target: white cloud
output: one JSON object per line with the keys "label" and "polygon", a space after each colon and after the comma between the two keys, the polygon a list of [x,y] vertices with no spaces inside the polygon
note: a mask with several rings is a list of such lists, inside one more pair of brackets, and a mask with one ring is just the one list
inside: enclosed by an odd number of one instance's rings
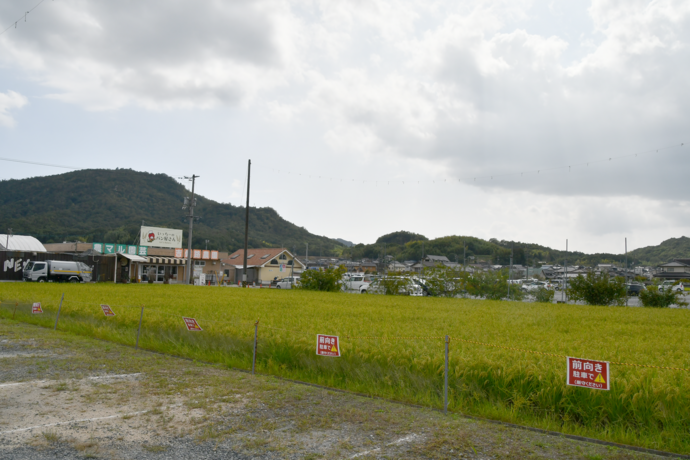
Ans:
{"label": "white cloud", "polygon": [[5,93],[0,93],[0,125],[11,128],[15,126],[15,120],[9,112],[13,109],[17,109],[23,107],[28,103],[28,99],[24,96],[14,91],[10,90]]}

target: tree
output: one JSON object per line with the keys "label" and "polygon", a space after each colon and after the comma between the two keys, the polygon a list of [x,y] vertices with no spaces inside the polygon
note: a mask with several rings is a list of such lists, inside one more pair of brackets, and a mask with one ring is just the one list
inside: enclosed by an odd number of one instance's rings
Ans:
{"label": "tree", "polygon": [[106,233],[104,238],[104,242],[110,243],[127,244],[132,244],[133,239],[130,233],[126,231],[124,227],[120,227]]}
{"label": "tree", "polygon": [[568,286],[567,293],[569,298],[576,301],[583,301],[587,304],[592,305],[624,305],[627,299],[627,289],[623,278],[619,277],[611,279],[607,273],[601,273],[597,275],[595,272],[589,272],[585,278],[581,275],[568,282]]}
{"label": "tree", "polygon": [[389,274],[388,276],[381,278],[378,282],[382,289],[384,295],[409,295],[412,289],[413,281],[408,276],[400,274]]}
{"label": "tree", "polygon": [[641,291],[639,295],[640,300],[645,307],[667,308],[674,304],[681,306],[688,306],[688,303],[684,301],[683,293],[679,291],[673,291],[670,289],[659,291],[658,286],[650,286],[646,289]]}
{"label": "tree", "polygon": [[553,290],[547,289],[543,287],[539,287],[533,294],[535,302],[546,303],[552,303],[555,294]]}
{"label": "tree", "polygon": [[456,269],[441,265],[431,268],[424,268],[425,285],[432,296],[449,297],[455,297],[461,294],[465,291],[468,274],[460,269]]}
{"label": "tree", "polygon": [[343,275],[347,270],[342,264],[341,266],[315,270],[307,270],[302,273],[300,280],[299,287],[300,289],[316,291],[339,292],[341,289]]}
{"label": "tree", "polygon": [[[500,300],[508,298],[509,291],[508,286],[508,274],[506,269],[499,271],[487,271],[489,272],[478,271],[467,277],[466,289],[470,295],[491,300]],[[510,288],[510,300],[521,300],[525,295],[516,284]]]}

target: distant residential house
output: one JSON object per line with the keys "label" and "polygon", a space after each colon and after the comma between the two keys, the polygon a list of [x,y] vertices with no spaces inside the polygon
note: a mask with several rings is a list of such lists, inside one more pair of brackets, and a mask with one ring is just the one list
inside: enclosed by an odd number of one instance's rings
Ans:
{"label": "distant residential house", "polygon": [[409,268],[408,266],[402,263],[395,261],[388,265],[388,271],[391,272],[403,272],[408,270]]}
{"label": "distant residential house", "polygon": [[[269,284],[273,279],[287,277],[300,274],[306,268],[305,264],[296,259],[287,249],[281,248],[259,248],[247,250],[247,282],[261,284]],[[241,249],[231,254],[226,258],[221,260],[226,276],[233,282],[238,282],[242,280],[242,276],[244,261],[244,250]]]}
{"label": "distant residential house", "polygon": [[674,259],[673,261],[663,264],[657,266],[657,271],[655,276],[659,278],[671,280],[676,280],[686,278],[690,279],[690,259]]}

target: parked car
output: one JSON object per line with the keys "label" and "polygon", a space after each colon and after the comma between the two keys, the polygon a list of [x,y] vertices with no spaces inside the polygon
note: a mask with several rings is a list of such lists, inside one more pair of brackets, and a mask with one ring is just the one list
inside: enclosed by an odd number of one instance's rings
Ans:
{"label": "parked car", "polygon": [[46,282],[50,281],[59,282],[91,282],[92,272],[91,268],[82,262],[68,261],[48,260],[44,261],[29,262],[23,271],[23,278],[25,281]]}
{"label": "parked car", "polygon": [[681,283],[675,284],[675,282],[671,280],[665,280],[663,283],[658,286],[659,291],[664,291],[669,289],[673,291],[683,292],[684,291],[684,287],[683,283]]}
{"label": "parked car", "polygon": [[627,290],[627,295],[630,296],[639,296],[640,292],[641,292],[646,289],[644,285],[633,283],[629,283],[631,284],[626,284]]}
{"label": "parked car", "polygon": [[342,289],[347,292],[352,292],[367,293],[368,288],[371,283],[371,279],[369,275],[357,274],[348,274],[343,277],[342,284]]}
{"label": "parked car", "polygon": [[300,277],[287,277],[279,280],[275,282],[275,288],[280,289],[290,289],[298,284],[299,284]]}
{"label": "parked car", "polygon": [[542,281],[534,280],[530,282],[524,282],[521,287],[522,290],[526,292],[530,292],[538,290],[540,288],[551,290],[555,290],[555,285],[548,281]]}

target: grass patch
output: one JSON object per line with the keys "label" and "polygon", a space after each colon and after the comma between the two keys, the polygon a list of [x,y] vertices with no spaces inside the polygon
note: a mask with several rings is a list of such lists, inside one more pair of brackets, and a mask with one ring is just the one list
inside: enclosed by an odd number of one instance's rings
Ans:
{"label": "grass patch", "polygon": [[[52,328],[61,292],[66,292],[58,328],[78,334],[134,345],[141,305],[146,305],[139,347],[246,369],[251,367],[254,322],[260,317],[257,371],[434,407],[443,407],[443,340],[390,340],[350,339],[346,336],[451,337],[570,356],[681,368],[690,368],[690,342],[685,331],[690,327],[690,311],[676,309],[668,310],[497,302],[479,300],[365,296],[310,292],[147,285],[70,285],[4,283],[0,285],[0,316],[11,318],[17,300],[16,319]],[[683,371],[612,366],[612,391],[604,392],[565,386],[565,358],[523,353],[519,351],[484,347],[452,340],[450,347],[450,409],[510,422],[624,443],[684,453],[690,453],[690,420],[686,414],[690,403],[690,376]],[[340,335],[342,358],[319,358],[314,353],[316,333]],[[204,331],[188,333],[182,324],[182,315],[196,318]],[[98,304],[109,303],[118,316],[105,319]],[[31,315],[29,302],[42,301],[44,315]],[[322,421],[305,419],[303,429],[329,426]],[[204,408],[201,398],[191,404]]]}

